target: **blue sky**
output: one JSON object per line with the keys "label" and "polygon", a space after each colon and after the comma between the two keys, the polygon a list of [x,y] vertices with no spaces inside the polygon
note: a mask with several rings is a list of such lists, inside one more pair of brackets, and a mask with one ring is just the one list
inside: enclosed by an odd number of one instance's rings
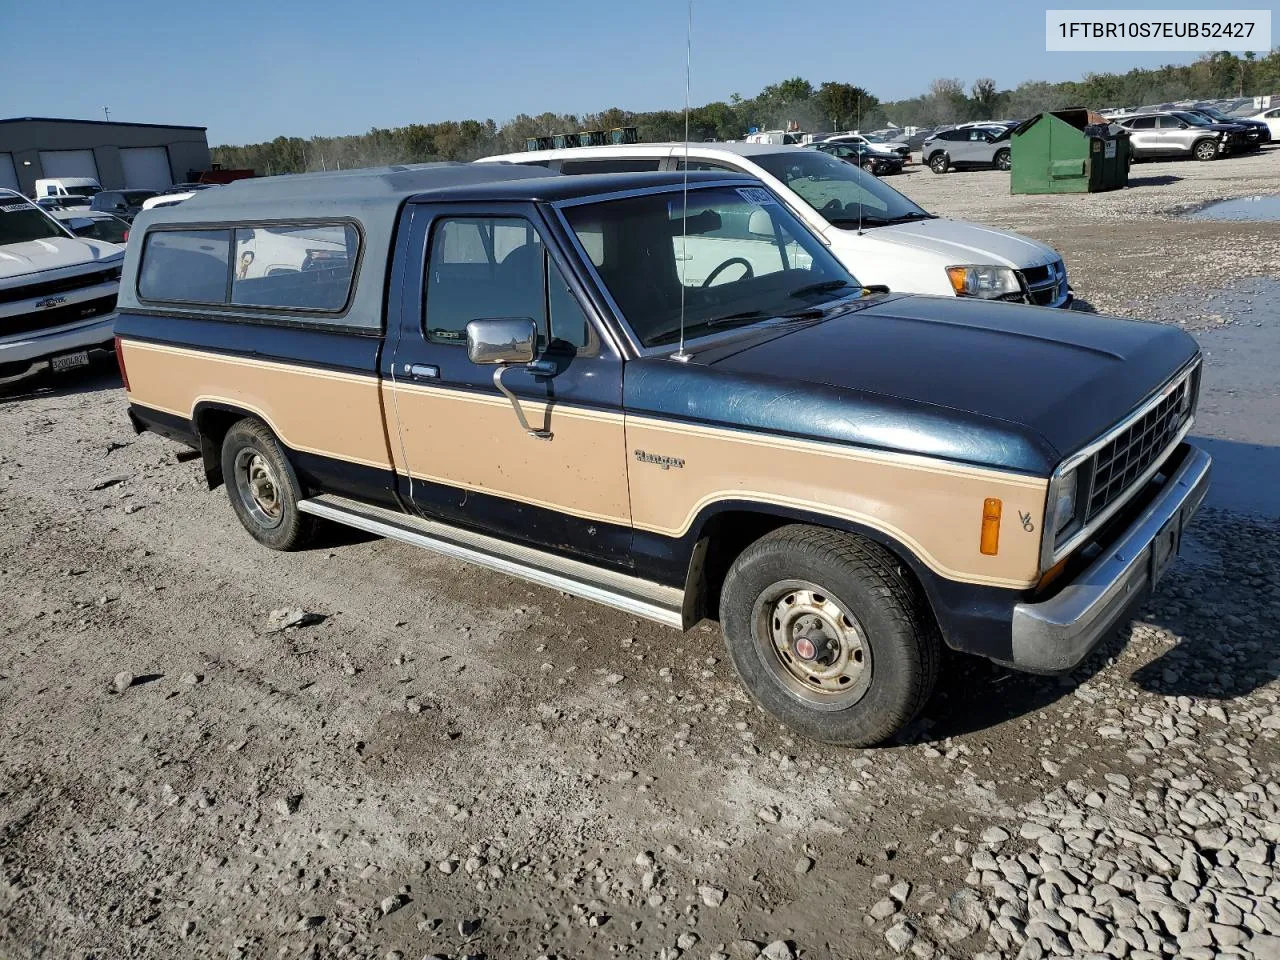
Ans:
{"label": "blue sky", "polygon": [[[375,0],[363,3],[286,0],[218,0],[212,3],[134,2],[115,8],[96,2],[28,3],[0,0],[0,21],[9,40],[0,68],[0,117],[32,115],[100,119],[107,104],[114,120],[205,125],[211,144],[252,142],[278,135],[330,135],[443,119],[492,118],[500,123],[521,112],[587,112],[613,106],[639,110],[678,107],[684,102],[685,0],[608,0],[601,4],[554,0],[515,3],[469,0]],[[1091,72],[1191,61],[1193,54],[1072,54],[1044,52],[1044,6],[1004,0],[694,0],[694,103],[753,94],[766,84],[792,76],[859,83],[884,100],[923,93],[933,77],[991,75],[1003,89],[1028,79],[1065,80]],[[1243,6],[1199,1],[1200,8]]]}

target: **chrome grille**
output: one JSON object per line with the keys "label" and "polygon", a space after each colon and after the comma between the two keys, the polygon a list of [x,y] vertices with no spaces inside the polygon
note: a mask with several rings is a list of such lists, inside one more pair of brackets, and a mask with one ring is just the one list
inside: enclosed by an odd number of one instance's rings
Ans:
{"label": "chrome grille", "polygon": [[1064,294],[1066,272],[1064,263],[1059,260],[1049,264],[1023,268],[1021,272],[1027,289],[1027,302],[1037,305],[1051,305],[1057,302]]}
{"label": "chrome grille", "polygon": [[1130,425],[1111,439],[1092,456],[1088,465],[1089,488],[1084,517],[1086,524],[1097,517],[1138,482],[1167,450],[1190,415],[1193,408],[1194,377],[1189,373],[1175,388],[1163,396]]}

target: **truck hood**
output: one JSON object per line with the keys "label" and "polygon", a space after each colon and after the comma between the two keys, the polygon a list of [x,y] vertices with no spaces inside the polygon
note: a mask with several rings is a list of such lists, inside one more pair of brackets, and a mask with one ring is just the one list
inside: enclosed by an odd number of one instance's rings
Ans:
{"label": "truck hood", "polygon": [[1042,471],[1088,443],[1125,416],[1198,354],[1194,339],[1172,327],[1047,308],[933,297],[903,296],[843,312],[819,322],[790,327],[790,332],[745,340],[694,357],[717,373],[752,383],[762,378],[791,382],[791,398],[797,381],[861,397],[833,418],[813,410],[796,414],[813,425],[827,423],[830,438],[869,442],[910,452],[954,456],[996,466]]}
{"label": "truck hood", "polygon": [[0,284],[11,286],[6,281],[45,271],[80,266],[87,268],[99,268],[121,263],[125,248],[116,244],[70,237],[58,237],[0,246]]}
{"label": "truck hood", "polygon": [[941,266],[962,265],[1002,265],[1020,269],[1052,263],[1060,259],[1060,255],[1048,245],[1012,232],[994,229],[968,222],[941,218],[933,218],[867,229],[863,234],[889,244],[917,252],[935,255]]}

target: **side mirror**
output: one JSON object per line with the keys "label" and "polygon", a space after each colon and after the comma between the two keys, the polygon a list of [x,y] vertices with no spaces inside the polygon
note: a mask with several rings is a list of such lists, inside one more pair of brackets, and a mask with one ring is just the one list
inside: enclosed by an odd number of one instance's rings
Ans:
{"label": "side mirror", "polygon": [[776,237],[773,222],[768,213],[762,209],[756,209],[751,213],[748,223],[748,233],[754,237]]}
{"label": "side mirror", "polygon": [[[551,376],[557,371],[553,361],[535,361],[537,330],[535,322],[530,318],[505,318],[501,319],[478,319],[470,321],[466,327],[468,359],[478,365],[495,365],[493,384],[511,403],[521,428],[529,435],[538,439],[549,440],[553,437],[549,428],[533,428],[528,422],[518,398],[502,381],[502,376],[511,364],[526,364],[528,370],[536,375]],[[545,415],[550,416],[549,406]]]}
{"label": "side mirror", "polygon": [[868,285],[863,286],[863,296],[869,296],[882,295],[890,293],[890,288],[886,285],[878,284]]}
{"label": "side mirror", "polygon": [[530,363],[534,359],[536,343],[536,325],[531,318],[512,318],[508,319],[479,319],[469,322],[466,328],[468,356],[472,363],[481,365]]}
{"label": "side mirror", "polygon": [[1189,129],[1190,125],[1186,122],[1179,121],[1178,128],[1184,130]]}

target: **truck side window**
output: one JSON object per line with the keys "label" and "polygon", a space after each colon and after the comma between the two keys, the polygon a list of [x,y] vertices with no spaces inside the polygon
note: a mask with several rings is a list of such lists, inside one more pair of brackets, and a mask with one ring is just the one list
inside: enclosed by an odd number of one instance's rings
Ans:
{"label": "truck side window", "polygon": [[548,255],[547,260],[547,293],[551,340],[558,345],[569,345],[576,348],[576,355],[597,355],[598,343],[594,330],[556,263]]}
{"label": "truck side window", "polygon": [[519,218],[447,218],[434,226],[426,280],[426,336],[433,342],[463,345],[466,341],[466,324],[475,319],[526,317],[533,319],[541,332],[546,330],[542,240],[529,222]]}
{"label": "truck side window", "polygon": [[599,345],[585,315],[532,224],[521,218],[449,218],[438,221],[433,228],[425,287],[425,331],[429,342],[465,345],[467,324],[474,319],[528,317],[538,325],[540,350],[553,340],[561,347],[573,346],[578,354],[595,353]]}

